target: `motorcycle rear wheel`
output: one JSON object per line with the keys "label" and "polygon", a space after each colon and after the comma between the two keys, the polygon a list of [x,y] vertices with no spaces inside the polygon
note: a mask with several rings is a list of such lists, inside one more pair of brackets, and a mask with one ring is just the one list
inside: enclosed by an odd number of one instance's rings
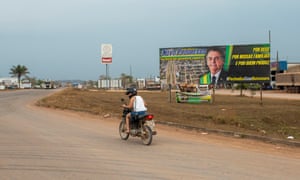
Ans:
{"label": "motorcycle rear wheel", "polygon": [[141,138],[143,142],[143,144],[148,145],[150,145],[152,142],[152,131],[150,127],[146,125],[143,126],[143,131],[141,135]]}
{"label": "motorcycle rear wheel", "polygon": [[126,125],[124,121],[121,121],[119,127],[119,134],[122,140],[127,140],[129,138],[129,134],[127,133],[126,132]]}

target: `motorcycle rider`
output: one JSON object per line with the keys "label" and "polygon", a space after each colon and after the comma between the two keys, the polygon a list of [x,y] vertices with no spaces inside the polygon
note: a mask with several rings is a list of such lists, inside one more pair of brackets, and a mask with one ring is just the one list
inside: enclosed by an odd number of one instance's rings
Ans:
{"label": "motorcycle rider", "polygon": [[143,98],[142,97],[137,95],[137,91],[136,88],[127,88],[126,93],[124,94],[128,95],[129,99],[129,103],[128,105],[124,104],[122,106],[123,108],[127,108],[131,109],[131,113],[128,113],[126,116],[126,129],[127,127],[126,133],[129,133],[130,130],[129,123],[130,120],[134,120],[131,118],[134,117],[136,115],[143,115],[145,114],[147,110],[146,106],[147,106]]}

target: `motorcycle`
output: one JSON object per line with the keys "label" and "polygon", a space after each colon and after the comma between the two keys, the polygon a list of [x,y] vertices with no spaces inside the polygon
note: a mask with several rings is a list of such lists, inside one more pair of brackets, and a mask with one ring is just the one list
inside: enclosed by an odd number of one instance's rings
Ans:
{"label": "motorcycle", "polygon": [[[121,121],[119,125],[119,133],[122,140],[126,140],[130,137],[128,136],[136,137],[140,137],[145,145],[150,145],[152,142],[152,136],[157,134],[155,127],[154,116],[153,114],[149,114],[147,113],[144,115],[138,115],[134,117],[130,117],[133,118],[130,122],[130,129],[129,133],[126,133],[126,115],[131,112],[131,110],[127,108],[123,108],[122,120]],[[121,99],[122,102],[124,102],[124,99]]]}

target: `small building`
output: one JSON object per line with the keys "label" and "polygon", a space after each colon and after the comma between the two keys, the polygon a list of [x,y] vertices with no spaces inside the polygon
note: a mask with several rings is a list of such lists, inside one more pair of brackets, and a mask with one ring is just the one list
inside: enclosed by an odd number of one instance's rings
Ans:
{"label": "small building", "polygon": [[107,80],[103,79],[104,80],[98,80],[98,88],[109,89],[120,89],[124,88],[122,86],[122,80],[120,79],[111,79]]}
{"label": "small building", "polygon": [[32,83],[27,79],[25,79],[21,81],[21,87],[19,88],[27,89],[31,89],[32,87]]}
{"label": "small building", "polygon": [[6,87],[4,88],[18,88],[19,86],[18,82],[18,78],[16,77],[2,77],[4,78],[0,78],[0,84],[4,86]]}

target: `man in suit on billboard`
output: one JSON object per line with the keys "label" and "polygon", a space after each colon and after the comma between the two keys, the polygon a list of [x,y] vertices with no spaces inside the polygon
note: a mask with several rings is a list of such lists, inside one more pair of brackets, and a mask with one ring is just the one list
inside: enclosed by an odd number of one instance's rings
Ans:
{"label": "man in suit on billboard", "polygon": [[201,76],[200,77],[200,84],[202,84],[213,85],[218,86],[226,82],[227,72],[223,70],[224,63],[225,59],[225,55],[223,50],[221,48],[217,47],[209,47],[205,56],[206,65],[208,66],[209,70],[209,72]]}

